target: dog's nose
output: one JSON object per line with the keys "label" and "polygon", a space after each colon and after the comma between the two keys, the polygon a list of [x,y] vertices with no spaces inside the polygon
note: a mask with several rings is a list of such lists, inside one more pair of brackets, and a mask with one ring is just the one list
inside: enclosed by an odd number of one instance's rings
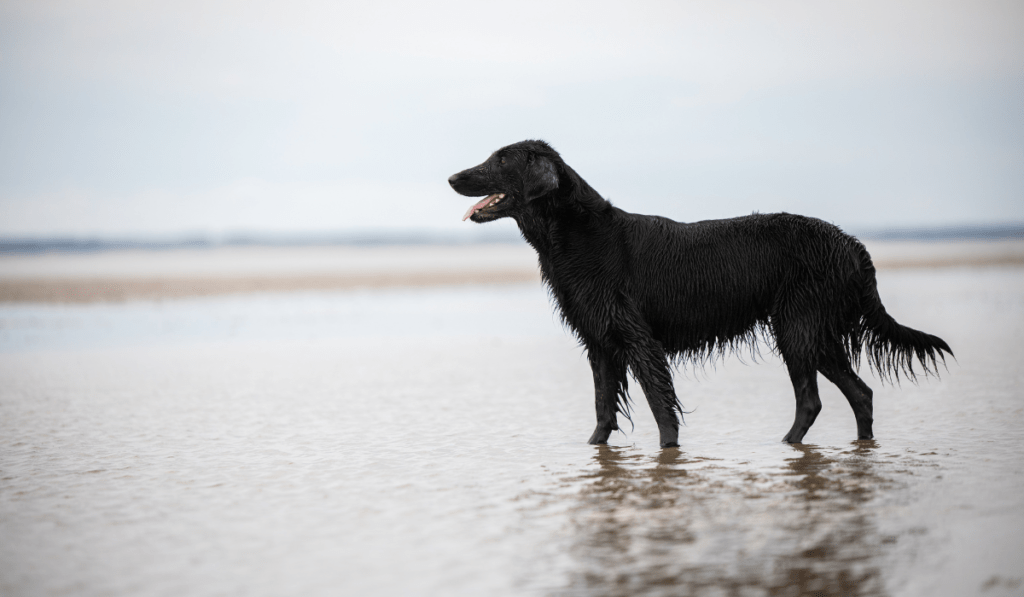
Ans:
{"label": "dog's nose", "polygon": [[449,184],[454,187],[459,177],[459,173],[456,173],[449,177],[448,180]]}

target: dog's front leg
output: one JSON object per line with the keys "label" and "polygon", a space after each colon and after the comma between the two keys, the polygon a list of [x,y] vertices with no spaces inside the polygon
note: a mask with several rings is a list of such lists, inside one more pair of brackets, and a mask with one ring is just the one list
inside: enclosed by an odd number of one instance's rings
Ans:
{"label": "dog's front leg", "polygon": [[594,379],[597,425],[588,443],[593,444],[606,444],[611,432],[619,429],[617,422],[617,411],[626,409],[626,398],[625,393],[627,380],[625,366],[617,362],[609,355],[600,351],[588,350],[588,356],[592,369]]}
{"label": "dog's front leg", "polygon": [[675,392],[667,357],[661,344],[648,334],[636,334],[628,343],[629,366],[645,394],[658,426],[660,435],[661,448],[678,447],[679,414],[683,411]]}

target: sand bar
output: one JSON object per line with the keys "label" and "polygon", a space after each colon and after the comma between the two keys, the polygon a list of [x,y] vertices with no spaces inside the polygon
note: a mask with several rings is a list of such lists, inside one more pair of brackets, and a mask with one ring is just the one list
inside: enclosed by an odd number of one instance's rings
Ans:
{"label": "sand bar", "polygon": [[[353,247],[349,246],[304,247],[226,247],[207,249],[139,250],[0,256],[0,302],[51,302],[70,303],[165,299],[236,293],[331,290],[369,288],[521,283],[539,281],[536,255],[529,246],[517,244],[486,244],[482,245]],[[879,269],[1024,265],[1024,240],[949,242],[905,242],[879,241],[866,243]]]}

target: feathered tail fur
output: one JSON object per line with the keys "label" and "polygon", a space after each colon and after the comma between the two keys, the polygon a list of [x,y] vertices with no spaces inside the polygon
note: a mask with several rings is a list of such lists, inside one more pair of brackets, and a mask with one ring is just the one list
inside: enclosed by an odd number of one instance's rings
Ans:
{"label": "feathered tail fur", "polygon": [[945,352],[953,357],[953,352],[945,341],[938,337],[899,324],[887,313],[878,293],[874,265],[866,249],[861,245],[860,254],[862,281],[860,302],[862,315],[859,324],[857,343],[864,347],[869,365],[882,380],[899,380],[901,371],[908,379],[915,380],[918,373],[914,368],[915,359],[920,363],[924,375],[937,375],[939,360],[945,366]]}

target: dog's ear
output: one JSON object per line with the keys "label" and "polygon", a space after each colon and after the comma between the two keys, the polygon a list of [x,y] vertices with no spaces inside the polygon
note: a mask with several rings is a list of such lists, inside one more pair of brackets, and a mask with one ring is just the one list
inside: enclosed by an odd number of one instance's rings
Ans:
{"label": "dog's ear", "polygon": [[528,202],[545,195],[558,188],[559,184],[558,173],[554,163],[548,158],[531,156],[525,179],[525,201]]}

